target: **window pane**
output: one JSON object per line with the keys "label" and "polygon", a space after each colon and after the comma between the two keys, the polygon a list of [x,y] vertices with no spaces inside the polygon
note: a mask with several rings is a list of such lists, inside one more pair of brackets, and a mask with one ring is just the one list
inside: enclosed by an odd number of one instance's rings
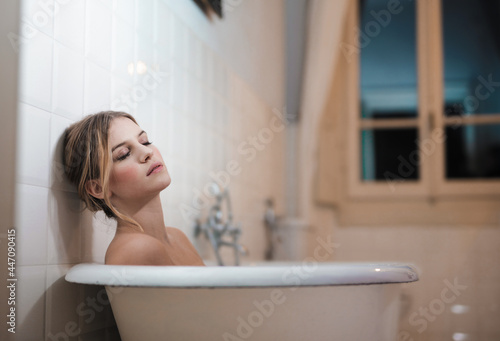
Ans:
{"label": "window pane", "polygon": [[[360,0],[360,29],[359,34],[361,101],[361,114],[363,118],[395,118],[403,113],[404,117],[415,118],[417,114],[417,88],[415,0],[400,0],[399,2],[383,0]],[[384,114],[375,116],[374,113]]]}
{"label": "window pane", "polygon": [[500,124],[495,125],[465,125],[454,127],[447,127],[446,132],[446,172],[447,178],[455,179],[462,178],[500,178]]}
{"label": "window pane", "polygon": [[419,179],[419,154],[417,142],[418,135],[416,127],[406,129],[383,129],[363,130],[361,133],[362,144],[361,142],[362,171],[361,178],[366,181],[381,180],[392,180],[396,179],[413,180]]}
{"label": "window pane", "polygon": [[456,115],[456,111],[461,111],[464,115],[477,114],[500,113],[500,2],[489,0],[442,0],[443,30],[444,53],[445,115]]}

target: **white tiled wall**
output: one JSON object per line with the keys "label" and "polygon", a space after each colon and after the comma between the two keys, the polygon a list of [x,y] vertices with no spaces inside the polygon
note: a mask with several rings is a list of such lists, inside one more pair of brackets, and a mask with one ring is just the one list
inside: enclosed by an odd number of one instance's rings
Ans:
{"label": "white tiled wall", "polygon": [[[283,198],[284,150],[284,132],[270,131],[270,121],[274,116],[272,108],[254,85],[250,86],[208,42],[199,38],[196,31],[181,14],[199,11],[191,1],[185,3],[186,9],[169,1],[155,0],[102,1],[94,0],[63,2],[22,0],[22,16],[24,33],[20,55],[20,88],[16,219],[19,238],[19,274],[21,285],[19,289],[19,337],[23,340],[110,340],[118,338],[108,304],[92,308],[89,302],[98,296],[100,288],[83,287],[65,282],[63,276],[72,265],[81,262],[103,262],[105,249],[113,236],[113,224],[101,214],[94,216],[84,210],[74,189],[64,178],[61,165],[61,135],[66,127],[86,114],[109,109],[124,110],[133,114],[161,151],[171,174],[173,184],[161,194],[167,225],[180,227],[192,238],[192,219],[183,215],[181,207],[192,207],[195,195],[203,192],[213,175],[225,170],[230,161],[237,161],[242,172],[228,179],[236,221],[241,222],[243,233],[241,241],[250,250],[249,259],[263,259],[264,231],[262,224],[265,198],[274,197],[280,206]],[[264,51],[275,49],[277,45],[264,39],[252,49]],[[205,257],[211,257],[211,251],[202,240],[193,240]],[[212,24],[208,21],[202,25],[223,25],[224,21]],[[256,137],[259,144],[252,146],[251,137]],[[282,87],[282,83],[275,81],[274,88]],[[227,28],[238,31],[238,25]],[[217,46],[230,43],[218,41]]]}

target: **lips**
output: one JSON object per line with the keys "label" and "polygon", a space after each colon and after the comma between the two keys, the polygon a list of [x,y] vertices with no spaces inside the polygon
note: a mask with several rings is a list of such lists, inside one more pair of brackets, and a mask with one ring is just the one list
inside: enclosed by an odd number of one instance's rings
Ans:
{"label": "lips", "polygon": [[148,176],[159,171],[163,168],[163,166],[161,162],[156,162],[152,164],[147,173],[147,177]]}

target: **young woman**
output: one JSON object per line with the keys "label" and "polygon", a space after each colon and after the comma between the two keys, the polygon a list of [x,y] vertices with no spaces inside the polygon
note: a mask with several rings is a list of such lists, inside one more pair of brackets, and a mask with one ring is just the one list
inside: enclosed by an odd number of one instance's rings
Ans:
{"label": "young woman", "polygon": [[148,139],[147,133],[141,129],[133,117],[127,113],[108,111],[88,116],[67,128],[64,138],[64,164],[67,177],[77,186],[79,195],[91,212],[103,210],[108,217],[116,219],[117,223],[116,233],[106,252],[105,264],[136,265],[204,265],[202,260],[189,240],[182,231],[172,227],[165,227],[159,193],[169,185],[171,180],[165,164],[159,151]]}

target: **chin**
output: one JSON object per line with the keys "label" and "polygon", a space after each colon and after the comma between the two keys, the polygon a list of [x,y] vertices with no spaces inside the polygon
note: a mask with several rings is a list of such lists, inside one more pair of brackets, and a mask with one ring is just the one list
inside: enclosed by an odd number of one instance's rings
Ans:
{"label": "chin", "polygon": [[170,185],[171,181],[171,179],[168,173],[167,173],[162,180],[162,186],[163,184],[162,190],[166,188]]}

